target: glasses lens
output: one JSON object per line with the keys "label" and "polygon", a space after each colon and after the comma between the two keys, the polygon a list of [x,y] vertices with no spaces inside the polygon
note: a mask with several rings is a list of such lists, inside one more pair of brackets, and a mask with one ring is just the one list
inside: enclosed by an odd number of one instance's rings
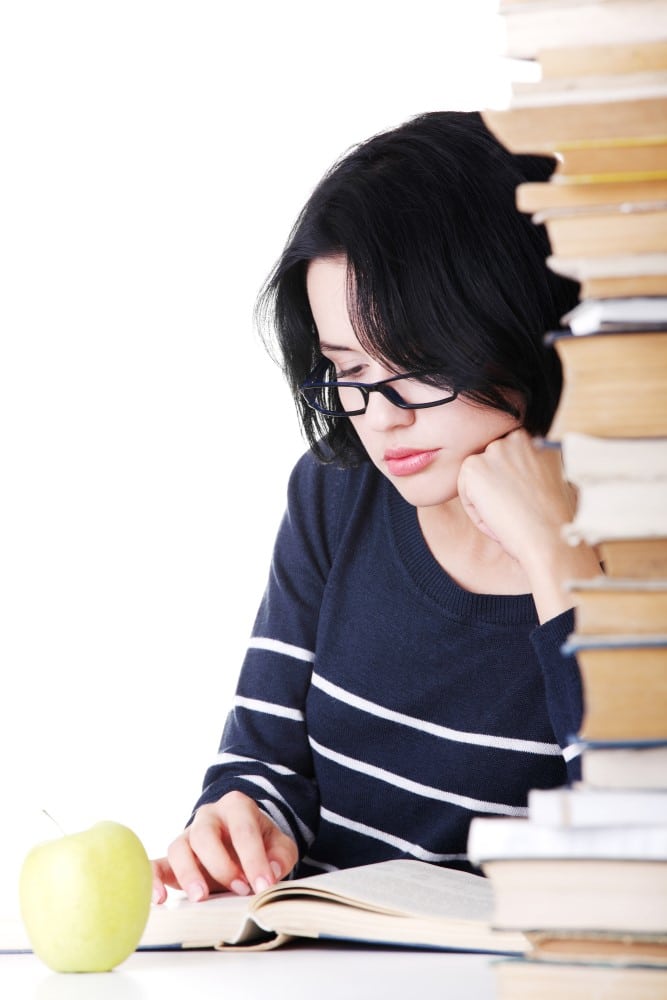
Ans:
{"label": "glasses lens", "polygon": [[365,411],[365,401],[363,393],[357,388],[353,386],[337,386],[334,382],[315,386],[306,386],[301,389],[302,396],[311,407],[327,415],[336,416],[344,416]]}
{"label": "glasses lens", "polygon": [[430,384],[415,376],[406,377],[402,376],[393,381],[389,381],[386,387],[390,399],[392,391],[400,397],[402,404],[408,408],[416,408],[432,406],[447,402],[455,395],[451,389],[436,385]]}

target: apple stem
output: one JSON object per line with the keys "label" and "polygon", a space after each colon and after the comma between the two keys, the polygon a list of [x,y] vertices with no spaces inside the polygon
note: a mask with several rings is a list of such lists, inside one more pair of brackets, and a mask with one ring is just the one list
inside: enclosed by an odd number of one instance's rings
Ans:
{"label": "apple stem", "polygon": [[43,808],[42,812],[56,827],[63,836],[65,836],[65,832],[61,826],[47,810]]}

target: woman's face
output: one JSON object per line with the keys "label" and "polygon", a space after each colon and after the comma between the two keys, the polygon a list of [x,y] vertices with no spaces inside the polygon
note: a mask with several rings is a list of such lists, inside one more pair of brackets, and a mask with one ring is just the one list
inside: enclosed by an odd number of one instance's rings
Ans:
{"label": "woman's face", "polygon": [[[475,404],[458,397],[447,404],[420,410],[407,410],[397,407],[376,391],[370,395],[366,412],[350,419],[371,461],[388,478],[407,501],[417,507],[428,507],[446,502],[457,496],[457,479],[462,462],[469,455],[482,452],[490,442],[520,425],[515,417],[496,409]],[[321,354],[334,364],[338,377],[363,382],[376,382],[396,374],[366,352],[359,343],[349,319],[347,304],[347,265],[344,257],[314,259],[309,265],[307,277],[308,297],[320,340]],[[400,393],[400,382],[395,386]]]}

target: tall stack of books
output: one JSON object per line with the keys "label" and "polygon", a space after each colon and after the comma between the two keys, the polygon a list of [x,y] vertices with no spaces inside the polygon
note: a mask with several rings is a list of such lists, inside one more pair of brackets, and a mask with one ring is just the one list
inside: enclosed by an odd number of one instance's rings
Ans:
{"label": "tall stack of books", "polygon": [[547,439],[561,448],[565,475],[577,490],[577,511],[565,531],[569,541],[597,546],[604,571],[596,579],[571,581],[576,626],[564,650],[576,655],[582,678],[585,718],[573,739],[582,761],[582,781],[571,788],[531,791],[528,819],[474,819],[468,853],[493,881],[497,926],[527,931],[535,944],[529,957],[497,964],[500,997],[667,997],[667,0],[500,0],[508,56],[531,61],[536,82],[515,84],[509,109],[484,112],[487,125],[512,152],[555,154],[558,164],[549,182],[519,186],[516,207],[545,225],[552,249],[546,263],[555,271],[581,282],[579,303],[545,339],[557,351],[563,367],[563,393]]}

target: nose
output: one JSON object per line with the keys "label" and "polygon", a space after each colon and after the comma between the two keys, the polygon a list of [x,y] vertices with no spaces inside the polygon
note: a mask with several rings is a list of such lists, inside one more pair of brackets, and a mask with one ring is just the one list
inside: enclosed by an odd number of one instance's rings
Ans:
{"label": "nose", "polygon": [[409,426],[414,420],[417,411],[403,408],[395,405],[380,392],[372,392],[369,397],[365,414],[361,418],[371,429],[379,431],[385,430],[398,426]]}

